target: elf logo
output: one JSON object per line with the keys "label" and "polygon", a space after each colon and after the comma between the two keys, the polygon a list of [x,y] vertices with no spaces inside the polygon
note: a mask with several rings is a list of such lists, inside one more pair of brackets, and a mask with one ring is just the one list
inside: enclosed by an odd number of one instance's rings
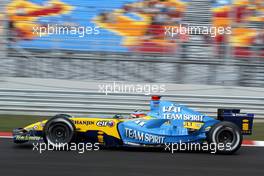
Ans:
{"label": "elf logo", "polygon": [[113,127],[115,124],[115,122],[113,121],[99,121],[95,124],[99,127]]}

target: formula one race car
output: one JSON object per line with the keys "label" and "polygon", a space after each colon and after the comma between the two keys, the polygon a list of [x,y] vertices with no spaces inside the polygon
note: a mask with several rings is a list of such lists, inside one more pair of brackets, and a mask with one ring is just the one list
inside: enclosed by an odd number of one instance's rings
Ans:
{"label": "formula one race car", "polygon": [[254,114],[248,114],[240,113],[240,109],[218,109],[218,115],[217,120],[213,118],[192,110],[184,106],[168,101],[161,101],[159,96],[152,96],[150,103],[150,111],[146,114],[139,112],[133,113],[131,117],[125,118],[120,115],[116,115],[112,118],[87,118],[73,117],[69,115],[61,114],[57,115],[50,119],[32,124],[23,128],[14,129],[13,136],[15,143],[22,143],[30,141],[43,141],[50,145],[67,144],[74,142],[85,142],[98,143],[105,146],[154,146],[159,147],[171,144],[176,144],[183,143],[187,144],[192,143],[222,144],[224,147],[216,152],[226,154],[232,154],[240,148],[242,141],[242,135],[248,135],[252,133],[252,129]]}

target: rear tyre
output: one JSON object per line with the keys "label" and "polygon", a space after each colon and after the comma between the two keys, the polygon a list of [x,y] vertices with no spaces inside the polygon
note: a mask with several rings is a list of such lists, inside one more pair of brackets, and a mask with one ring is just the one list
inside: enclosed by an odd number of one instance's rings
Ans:
{"label": "rear tyre", "polygon": [[218,155],[219,154],[232,154],[238,150],[241,146],[243,137],[242,136],[241,131],[237,125],[233,123],[225,121],[224,121],[214,125],[210,130],[208,134],[208,141],[211,145],[213,143],[216,147]]}
{"label": "rear tyre", "polygon": [[69,144],[72,142],[74,142],[75,136],[75,127],[73,123],[69,118],[71,116],[67,115],[61,114],[55,116],[49,120],[47,122],[45,125],[43,130],[44,134],[44,142],[49,145],[59,147],[59,148],[65,146],[63,145]]}

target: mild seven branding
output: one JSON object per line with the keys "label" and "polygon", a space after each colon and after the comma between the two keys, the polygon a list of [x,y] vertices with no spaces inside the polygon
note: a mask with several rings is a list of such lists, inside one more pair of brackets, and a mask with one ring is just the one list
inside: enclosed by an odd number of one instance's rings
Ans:
{"label": "mild seven branding", "polygon": [[159,144],[164,143],[164,141],[165,137],[160,136],[142,132],[128,128],[125,128],[125,133],[126,137],[140,141],[150,143],[154,143]]}
{"label": "mild seven branding", "polygon": [[203,121],[203,117],[204,117],[203,115],[187,113],[182,112],[183,108],[179,106],[176,106],[172,104],[169,106],[163,106],[162,111],[162,115],[164,119],[171,119],[191,121]]}

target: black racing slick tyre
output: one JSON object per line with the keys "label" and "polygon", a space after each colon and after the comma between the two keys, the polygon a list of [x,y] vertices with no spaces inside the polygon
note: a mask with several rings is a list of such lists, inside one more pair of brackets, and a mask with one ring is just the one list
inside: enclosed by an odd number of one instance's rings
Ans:
{"label": "black racing slick tyre", "polygon": [[59,114],[48,120],[44,127],[43,131],[44,135],[43,133],[44,142],[49,145],[59,147],[57,146],[62,146],[66,144],[71,144],[69,143],[74,142],[75,136],[75,126],[71,120],[68,118],[71,117],[71,116],[63,114]]}
{"label": "black racing slick tyre", "polygon": [[211,127],[208,134],[208,141],[210,144],[214,144],[217,150],[216,150],[218,154],[232,154],[236,152],[241,146],[243,138],[241,132],[240,128],[235,124],[231,122],[223,121],[219,123],[218,123]]}

